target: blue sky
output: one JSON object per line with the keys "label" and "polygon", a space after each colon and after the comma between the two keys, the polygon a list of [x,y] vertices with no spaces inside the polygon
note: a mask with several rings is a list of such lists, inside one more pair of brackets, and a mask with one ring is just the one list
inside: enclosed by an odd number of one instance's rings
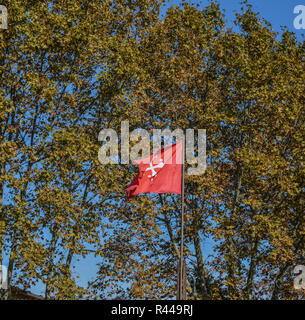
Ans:
{"label": "blue sky", "polygon": [[[288,30],[296,33],[299,39],[301,40],[301,35],[304,34],[305,29],[297,30],[295,29],[293,23],[294,19],[298,15],[294,14],[294,10],[295,6],[300,5],[305,5],[305,0],[249,0],[248,2],[253,5],[254,11],[259,12],[262,17],[269,21],[272,25],[274,30],[281,33],[281,26],[287,26]],[[220,0],[219,2],[226,11],[227,19],[233,20],[234,16],[233,10],[236,10],[239,6],[240,0]]]}
{"label": "blue sky", "polygon": [[[262,17],[263,17],[271,23],[275,31],[281,32],[281,26],[287,26],[290,31],[294,31],[299,35],[305,31],[303,30],[296,30],[293,25],[293,21],[296,16],[293,12],[295,6],[300,5],[305,5],[305,0],[249,0],[248,2],[253,5],[254,10],[260,13]],[[219,2],[226,11],[228,20],[234,18],[233,10],[239,9],[240,0],[220,0]]]}
{"label": "blue sky", "polygon": [[[305,0],[249,0],[248,2],[253,5],[254,11],[259,12],[261,17],[265,18],[267,20],[272,24],[274,31],[281,33],[281,26],[286,26],[288,30],[296,33],[298,39],[301,41],[302,37],[305,33],[305,29],[297,30],[294,28],[293,21],[297,15],[293,13],[296,5],[305,5]],[[72,262],[75,267],[74,274],[79,276],[79,284],[86,286],[88,281],[94,280],[97,269],[96,265],[97,261],[93,256],[89,256],[85,259],[84,259],[75,257]],[[231,26],[234,19],[234,10],[239,11],[241,0],[219,0],[221,8],[225,10],[225,18],[230,26]],[[39,294],[43,294],[45,286],[39,285],[32,289],[33,292]],[[174,0],[169,0],[166,5],[167,8],[174,4],[176,5],[180,3],[180,1]],[[208,1],[204,0],[197,3],[201,3],[200,7],[202,8],[208,5]],[[204,245],[207,249],[206,254],[212,249],[210,243],[204,243]]]}
{"label": "blue sky", "polygon": [[[290,32],[295,32],[299,40],[302,40],[301,35],[305,33],[305,29],[297,30],[294,27],[293,22],[297,14],[294,14],[294,8],[298,5],[305,5],[305,0],[247,0],[253,7],[255,12],[259,12],[261,16],[271,23],[273,27],[274,31],[281,32],[281,26],[286,26]],[[240,6],[241,0],[218,0],[218,3],[220,3],[221,8],[225,10],[226,21],[231,26],[234,19],[234,10],[239,10]],[[202,8],[208,5],[208,0],[197,1],[193,0],[194,3],[201,3],[200,7]],[[168,0],[167,3],[166,8],[174,4],[178,4],[181,2],[177,0]]]}

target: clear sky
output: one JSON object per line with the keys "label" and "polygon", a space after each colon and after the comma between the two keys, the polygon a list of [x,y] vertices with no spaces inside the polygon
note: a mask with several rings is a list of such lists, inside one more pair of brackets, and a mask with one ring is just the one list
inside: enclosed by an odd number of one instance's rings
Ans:
{"label": "clear sky", "polygon": [[[305,35],[305,29],[296,30],[294,27],[293,22],[297,14],[294,14],[294,8],[298,5],[305,5],[305,0],[247,0],[253,7],[255,12],[258,12],[264,18],[272,24],[274,31],[281,32],[281,26],[286,26],[288,30],[296,33],[300,41],[301,39],[301,34]],[[225,10],[226,19],[229,25],[231,25],[234,18],[234,10],[239,10],[240,6],[241,0],[219,0],[216,2],[220,3],[221,8]],[[199,1],[193,0],[193,3],[201,3],[200,7],[205,7],[209,2],[206,0]],[[166,7],[168,7],[174,4],[178,4],[181,2],[178,0],[168,0]]]}
{"label": "clear sky", "polygon": [[[298,39],[302,41],[302,35],[305,35],[305,29],[297,30],[294,28],[293,21],[297,15],[293,13],[296,5],[305,5],[305,0],[249,0],[248,2],[253,5],[254,11],[259,12],[261,16],[267,20],[272,24],[274,31],[281,33],[281,26],[287,26],[288,30],[296,33]],[[79,262],[76,256],[72,262],[75,267],[75,275],[79,275],[79,284],[86,286],[88,281],[94,280],[97,269],[96,265],[97,261],[93,256],[89,256],[85,259],[79,258]],[[219,0],[221,8],[225,10],[225,16],[229,25],[232,25],[232,21],[234,20],[234,10],[239,10],[241,0]],[[39,294],[43,294],[45,286],[39,285],[35,288],[31,288],[33,292]],[[173,4],[177,5],[181,2],[177,0],[168,0],[165,10]],[[203,243],[206,250],[205,255],[212,249],[210,243]],[[197,2],[201,4],[202,8],[208,5],[208,1],[204,0]],[[192,1],[196,3],[196,0]]]}
{"label": "clear sky", "polygon": [[[305,0],[249,0],[248,2],[253,5],[254,10],[260,13],[260,15],[271,23],[275,31],[281,32],[281,26],[287,26],[288,30],[296,33],[299,39],[301,40],[301,35],[304,34],[305,30],[303,29],[298,30],[294,28],[293,22],[297,14],[294,14],[294,8],[298,5],[305,5]],[[229,19],[233,20],[234,16],[233,11],[240,7],[239,3],[242,2],[239,0],[220,0],[219,2],[226,11],[226,16],[229,23]]]}

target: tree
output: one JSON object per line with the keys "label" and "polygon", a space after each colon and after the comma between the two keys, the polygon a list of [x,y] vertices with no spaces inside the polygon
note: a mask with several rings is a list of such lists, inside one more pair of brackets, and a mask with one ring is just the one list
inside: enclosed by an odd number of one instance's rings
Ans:
{"label": "tree", "polygon": [[[186,177],[186,243],[188,275],[195,273],[200,297],[204,299],[226,299],[299,298],[303,293],[293,290],[292,271],[294,265],[303,263],[303,200],[304,195],[303,180],[304,161],[301,155],[304,127],[304,82],[303,67],[304,44],[297,42],[291,33],[284,31],[279,41],[269,24],[254,13],[251,7],[245,3],[242,13],[236,16],[237,33],[225,28],[219,8],[213,4],[201,11],[190,5],[169,9],[164,20],[159,22],[142,42],[141,52],[145,58],[142,68],[147,76],[142,83],[135,83],[134,89],[130,94],[130,105],[142,127],[207,128],[209,165],[205,175],[197,177]],[[175,295],[175,276],[178,242],[175,223],[180,210],[178,197],[148,197],[143,195],[119,211],[113,207],[113,217],[120,218],[124,209],[123,224],[116,237],[111,239],[100,251],[113,259],[103,261],[95,287],[108,290],[111,281],[114,296],[119,285],[124,279],[128,284],[128,295],[133,298],[163,298]],[[208,261],[203,260],[206,240],[214,243],[214,252]],[[139,255],[133,262],[133,268],[119,268],[124,255],[123,266],[132,262],[132,258],[123,251],[128,248],[128,252],[134,252]],[[152,225],[156,233],[153,241],[147,236],[152,234]],[[158,251],[160,260],[154,261]]]}
{"label": "tree", "polygon": [[110,121],[109,99],[119,91],[124,75],[112,72],[116,67],[113,54],[131,35],[135,36],[142,27],[155,19],[158,2],[149,1],[107,1],[96,3],[89,1],[8,1],[4,3],[10,12],[9,29],[1,32],[2,59],[1,64],[1,175],[1,195],[4,194],[4,200],[1,204],[1,250],[9,255],[8,272],[9,289],[12,282],[28,287],[39,281],[46,282],[46,297],[70,298],[85,294],[84,290],[77,286],[71,274],[71,261],[75,254],[85,256],[90,245],[99,242],[99,234],[102,221],[99,208],[113,190],[111,183],[120,173],[110,176],[107,171],[102,172],[98,165],[97,152],[99,147],[94,126],[104,121]]}
{"label": "tree", "polygon": [[[180,198],[175,195],[142,195],[127,203],[125,199],[125,189],[137,170],[133,165],[117,164],[101,165],[98,160],[98,135],[101,129],[112,128],[119,133],[122,121],[129,120],[130,130],[137,128],[207,129],[208,168],[202,176],[186,176],[185,243],[188,297],[192,298],[192,288],[195,284],[199,299],[298,299],[304,297],[304,291],[294,291],[292,277],[293,265],[304,264],[304,93],[304,42],[297,42],[294,35],[283,29],[281,36],[245,2],[236,17],[236,32],[227,27],[220,7],[212,1],[204,9],[186,2],[168,9],[164,18],[160,18],[161,1],[144,0],[86,1],[16,1],[5,1],[10,14],[8,30],[1,30],[1,85],[0,106],[1,124],[0,161],[1,259],[8,257],[9,288],[14,284],[28,288],[38,283],[45,283],[45,297],[60,299],[91,298],[142,298],[163,299],[175,296],[177,260],[179,256],[179,226]],[[73,260],[95,254],[100,264],[96,280],[88,287],[80,286],[73,272]]]}

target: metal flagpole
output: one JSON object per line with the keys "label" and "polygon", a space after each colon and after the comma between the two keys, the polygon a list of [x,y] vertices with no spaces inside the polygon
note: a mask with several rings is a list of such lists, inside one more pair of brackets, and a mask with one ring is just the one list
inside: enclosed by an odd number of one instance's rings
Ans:
{"label": "metal flagpole", "polygon": [[182,164],[181,185],[181,189],[182,187],[181,194],[181,217],[180,221],[181,229],[180,253],[179,274],[179,282],[178,289],[179,287],[179,292],[178,296],[179,300],[182,300],[184,295],[184,290],[183,286],[185,285],[184,282],[184,267],[183,269],[184,263],[184,139],[182,142]]}

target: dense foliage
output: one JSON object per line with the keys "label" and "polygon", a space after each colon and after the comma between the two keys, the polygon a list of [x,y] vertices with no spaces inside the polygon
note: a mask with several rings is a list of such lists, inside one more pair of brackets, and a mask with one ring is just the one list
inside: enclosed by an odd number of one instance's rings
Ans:
{"label": "dense foliage", "polygon": [[[163,18],[159,17],[163,1],[153,0],[44,0],[3,0],[9,12],[8,30],[0,30],[0,170],[0,252],[9,257],[8,268],[9,284],[29,288],[41,281],[44,285],[46,298],[70,299],[85,298],[165,298],[175,296],[177,259],[179,255],[178,221],[180,204],[178,195],[142,195],[129,202],[125,201],[125,189],[135,175],[136,169],[133,165],[100,165],[97,155],[99,149],[98,134],[102,128],[111,128],[120,132],[121,121],[129,120],[131,130],[135,128],[207,129],[207,170],[202,176],[186,176],[186,261],[188,280],[188,295],[191,299],[194,282],[200,299],[297,299],[304,296],[305,291],[293,289],[293,267],[305,263],[305,222],[304,218],[305,96],[305,44],[296,40],[295,35],[286,30],[279,36],[266,21],[258,16],[245,1],[236,17],[234,30],[226,26],[222,12],[215,2],[206,3],[204,8],[186,2],[168,9]],[[87,287],[81,287],[73,275],[73,259],[84,259],[88,255],[95,255],[100,267],[96,279]]]}

